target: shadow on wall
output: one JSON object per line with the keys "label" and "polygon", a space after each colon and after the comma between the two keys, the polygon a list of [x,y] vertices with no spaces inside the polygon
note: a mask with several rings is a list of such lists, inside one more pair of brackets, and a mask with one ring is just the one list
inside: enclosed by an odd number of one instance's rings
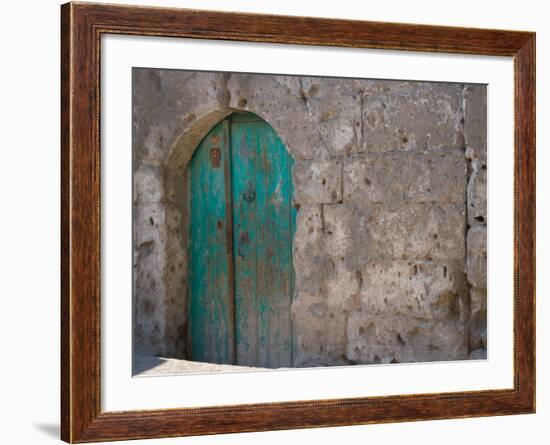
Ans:
{"label": "shadow on wall", "polygon": [[166,359],[160,357],[143,355],[139,354],[134,354],[132,366],[132,375],[135,376],[144,372],[145,371],[158,367],[167,361]]}

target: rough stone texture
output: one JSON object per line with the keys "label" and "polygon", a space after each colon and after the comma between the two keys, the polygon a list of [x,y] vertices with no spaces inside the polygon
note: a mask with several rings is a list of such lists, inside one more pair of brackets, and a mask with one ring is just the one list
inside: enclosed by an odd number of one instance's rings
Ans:
{"label": "rough stone texture", "polygon": [[347,355],[352,362],[359,363],[401,363],[406,362],[459,360],[467,358],[468,345],[466,341],[467,335],[465,324],[460,321],[417,320],[407,316],[380,314],[375,318],[366,316],[362,311],[356,311],[351,314],[348,324],[348,334],[351,338],[348,347]]}
{"label": "rough stone texture", "polygon": [[325,248],[323,228],[323,208],[319,205],[307,205],[301,206],[297,215],[295,236],[293,245],[294,255],[293,255],[295,271],[300,270],[300,273],[296,274],[295,279],[295,287],[311,295],[319,295],[321,292],[321,282],[319,277],[325,277],[334,273],[334,263],[325,253]]}
{"label": "rough stone texture", "polygon": [[360,363],[384,363],[462,359],[466,357],[468,349],[466,328],[467,312],[467,291],[461,261],[450,261],[444,264],[427,261],[389,261],[369,263],[361,272],[362,288],[359,296],[360,308],[352,313],[348,322],[347,330],[349,339],[347,355],[350,360]]}
{"label": "rough stone texture", "polygon": [[376,244],[376,249],[380,254],[389,258],[400,259],[412,258],[433,259],[458,258],[464,256],[464,245],[465,213],[464,204],[423,204],[407,204],[395,209],[380,205],[374,208],[369,229]]}
{"label": "rough stone texture", "polygon": [[178,357],[184,356],[185,350],[184,333],[185,315],[184,306],[174,305],[176,296],[187,291],[185,278],[187,268],[186,257],[182,253],[181,243],[183,242],[179,234],[182,230],[179,215],[172,206],[159,203],[142,203],[134,208],[134,280],[133,284],[134,302],[135,343],[141,346],[139,350],[155,350],[157,354]]}
{"label": "rough stone texture", "polygon": [[467,270],[468,280],[472,286],[480,288],[487,288],[487,249],[486,242],[487,236],[486,231],[486,227],[482,226],[474,226],[468,231],[467,238],[467,249],[468,253],[467,258]]}
{"label": "rough stone texture", "polygon": [[479,158],[483,161],[486,161],[487,143],[487,89],[486,85],[475,85],[471,84],[464,87],[464,132],[465,144],[472,153],[472,157]]}
{"label": "rough stone texture", "polygon": [[361,150],[363,142],[362,131],[362,91],[366,81],[297,76],[281,76],[275,75],[265,76],[250,74],[231,74],[227,86],[231,98],[229,107],[254,112],[270,123],[280,136],[288,149],[296,159],[314,159]]}
{"label": "rough stone texture", "polygon": [[487,223],[487,172],[485,164],[481,164],[477,161],[473,161],[472,166],[473,170],[470,176],[467,189],[468,197],[468,221],[470,225],[485,224]]}
{"label": "rough stone texture", "polygon": [[324,240],[326,250],[325,255],[330,258],[333,264],[345,267],[349,271],[357,271],[372,258],[376,254],[370,230],[369,223],[372,211],[367,207],[357,205],[337,204],[323,206]]}
{"label": "rough stone texture", "polygon": [[363,310],[372,314],[391,311],[394,315],[422,319],[465,319],[464,310],[466,306],[465,296],[465,279],[460,261],[450,261],[443,264],[430,261],[402,261],[375,262],[367,264],[361,272],[363,282],[361,291],[359,295]]}
{"label": "rough stone texture", "polygon": [[134,170],[133,180],[134,188],[134,204],[146,204],[157,203],[161,201],[164,193],[163,187],[162,170],[160,167],[143,163],[139,165],[139,167]]}
{"label": "rough stone texture", "polygon": [[[212,73],[172,70],[140,69],[133,69],[133,146],[134,162],[143,162],[159,165],[163,163],[179,135],[209,114],[220,109],[222,104],[227,104],[228,98],[224,85],[225,75],[220,73]],[[201,128],[203,135],[210,129],[212,125]],[[200,92],[200,94],[188,94],[192,91]],[[213,125],[220,119],[212,121]]]}
{"label": "rough stone texture", "polygon": [[133,69],[134,266],[134,349],[139,355],[186,358],[187,257],[189,220],[187,164],[203,136],[220,120],[234,111],[253,111],[274,128],[295,160],[293,171],[294,203],[297,213],[293,252],[295,287],[292,306],[294,366],[309,366],[485,358],[487,345],[486,252],[486,86],[437,83],[323,78],[319,77]]}
{"label": "rough stone texture", "polygon": [[366,93],[366,105],[364,111],[364,120],[366,124],[366,145],[368,151],[377,152],[464,148],[464,138],[461,120],[463,116],[463,85],[419,82],[379,81],[370,81]]}
{"label": "rough stone texture", "polygon": [[470,339],[470,349],[487,348],[487,293],[485,289],[474,289],[476,288],[470,290],[470,308],[471,312],[470,327]]}
{"label": "rough stone texture", "polygon": [[470,286],[470,302],[471,310],[470,317],[469,340],[471,350],[470,359],[485,359],[487,355],[487,235],[486,231],[487,217],[487,91],[486,85],[464,85],[464,131],[466,147],[466,156],[469,162],[469,177],[467,191],[467,207],[468,223],[470,228],[467,234],[467,275]]}
{"label": "rough stone texture", "polygon": [[299,161],[295,163],[293,170],[293,183],[295,190],[293,200],[300,205],[305,204],[317,204],[342,202],[342,162],[325,160],[326,161]]}
{"label": "rough stone texture", "polygon": [[319,294],[313,295],[302,292],[298,292],[292,306],[292,312],[296,334],[295,348],[298,353],[294,360],[294,366],[302,367],[345,364],[349,364],[349,360],[344,356],[348,339],[344,328],[349,311],[329,304],[326,297],[321,299]]}
{"label": "rough stone texture", "polygon": [[354,201],[363,202],[382,203],[398,205],[404,202],[441,202],[445,203],[454,202],[463,202],[465,193],[467,166],[463,151],[454,150],[443,154],[422,154],[410,153],[374,154],[355,157],[348,160],[344,167],[344,193],[346,202]]}
{"label": "rough stone texture", "polygon": [[471,360],[483,360],[487,359],[487,349],[485,348],[478,348],[480,349],[472,350],[470,353],[468,358]]}
{"label": "rough stone texture", "polygon": [[166,237],[162,229],[165,215],[163,207],[158,204],[145,204],[140,206],[134,211],[134,226],[140,229],[134,231],[134,279],[133,283],[134,299],[134,327],[135,336],[134,343],[142,346],[143,350],[152,349],[166,352],[164,348],[165,312],[167,306],[166,297],[166,284],[163,278],[166,265],[163,254],[165,239]]}

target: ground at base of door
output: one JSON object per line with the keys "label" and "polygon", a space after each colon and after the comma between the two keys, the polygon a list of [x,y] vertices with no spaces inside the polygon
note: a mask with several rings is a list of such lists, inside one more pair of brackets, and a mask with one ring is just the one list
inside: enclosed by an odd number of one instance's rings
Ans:
{"label": "ground at base of door", "polygon": [[193,374],[252,371],[265,370],[265,368],[252,367],[222,364],[215,364],[185,360],[142,355],[138,355],[134,356],[133,373],[135,377],[163,375]]}

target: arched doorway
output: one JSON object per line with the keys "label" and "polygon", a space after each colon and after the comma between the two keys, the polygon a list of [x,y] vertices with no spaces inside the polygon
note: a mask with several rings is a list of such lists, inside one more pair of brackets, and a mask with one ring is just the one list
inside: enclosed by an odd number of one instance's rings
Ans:
{"label": "arched doorway", "polygon": [[214,363],[222,363],[273,368],[292,366],[292,332],[290,308],[294,289],[294,273],[292,261],[292,241],[295,229],[296,212],[292,205],[292,158],[275,132],[268,123],[252,113],[234,113],[213,127],[198,146],[189,165],[190,173],[190,244],[189,355],[192,360]]}

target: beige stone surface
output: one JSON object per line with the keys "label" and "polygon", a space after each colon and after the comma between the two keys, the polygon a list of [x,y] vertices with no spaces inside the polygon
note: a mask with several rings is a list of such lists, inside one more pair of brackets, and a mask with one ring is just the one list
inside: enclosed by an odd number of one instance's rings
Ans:
{"label": "beige stone surface", "polygon": [[342,201],[342,161],[319,160],[314,161],[297,161],[294,166],[292,174],[293,180],[293,185],[295,189],[293,200],[300,205],[305,204],[313,204],[334,203]]}
{"label": "beige stone surface", "polygon": [[347,327],[349,339],[347,350],[347,358],[356,363],[394,363],[461,360],[468,358],[467,330],[464,324],[458,320],[449,319],[443,320],[418,320],[408,316],[382,313],[373,318],[363,311],[359,310],[350,314]]}
{"label": "beige stone surface", "polygon": [[487,229],[483,226],[474,226],[468,231],[467,238],[467,247],[468,251],[467,260],[467,268],[468,280],[474,287],[483,288],[487,288]]}
{"label": "beige stone surface", "polygon": [[465,207],[464,203],[456,204],[407,204],[394,208],[383,205],[373,206],[368,228],[379,257],[398,259],[406,259],[410,258],[429,259],[463,258],[465,253],[464,235],[465,231]]}
{"label": "beige stone surface", "polygon": [[463,108],[463,86],[459,84],[450,84],[396,81],[369,81],[369,86],[366,92],[366,105],[364,109],[364,120],[366,127],[366,142],[367,150],[373,152],[403,151],[460,148],[464,148],[464,138],[462,126]]}
{"label": "beige stone surface", "polygon": [[371,154],[353,157],[346,161],[344,165],[344,195],[346,203],[352,201],[393,204],[397,205],[403,202],[439,202],[443,203],[464,202],[465,191],[467,179],[466,159],[462,151],[457,150],[434,154],[413,154],[409,153]]}
{"label": "beige stone surface", "polygon": [[486,161],[487,141],[487,85],[478,85],[470,84],[464,86],[464,132],[465,144],[471,151],[472,157],[481,159],[482,161]]}
{"label": "beige stone surface", "polygon": [[472,162],[473,168],[468,185],[467,191],[468,195],[468,220],[470,225],[483,224],[487,224],[487,169],[486,164],[479,161]]}
{"label": "beige stone surface", "polygon": [[486,289],[476,288],[472,288],[470,291],[471,303],[471,310],[470,329],[469,340],[471,349],[483,348],[487,350],[487,293]]}
{"label": "beige stone surface", "polygon": [[293,244],[293,262],[295,271],[301,271],[295,275],[295,286],[298,291],[303,291],[320,296],[322,292],[322,277],[333,275],[335,268],[334,262],[326,255],[326,251],[324,239],[325,237],[323,225],[323,210],[321,205],[307,205],[300,207],[296,221],[296,231]]}
{"label": "beige stone surface", "polygon": [[361,272],[363,282],[360,297],[361,307],[373,317],[377,314],[385,312],[402,316],[408,316],[412,319],[465,319],[466,282],[462,265],[459,261],[438,262],[418,261],[393,261],[369,263]]}
{"label": "beige stone surface", "polygon": [[487,221],[486,86],[476,85],[232,73],[215,73],[135,68],[133,72],[133,263],[134,351],[144,358],[141,365],[152,367],[145,373],[225,372],[223,366],[196,363],[185,360],[187,343],[188,195],[186,166],[199,142],[212,126],[232,112],[247,111],[256,113],[274,128],[296,162],[293,169],[294,203],[297,213],[293,250],[295,289],[291,310],[293,322],[294,367],[486,358],[487,354],[486,309],[486,225]]}

